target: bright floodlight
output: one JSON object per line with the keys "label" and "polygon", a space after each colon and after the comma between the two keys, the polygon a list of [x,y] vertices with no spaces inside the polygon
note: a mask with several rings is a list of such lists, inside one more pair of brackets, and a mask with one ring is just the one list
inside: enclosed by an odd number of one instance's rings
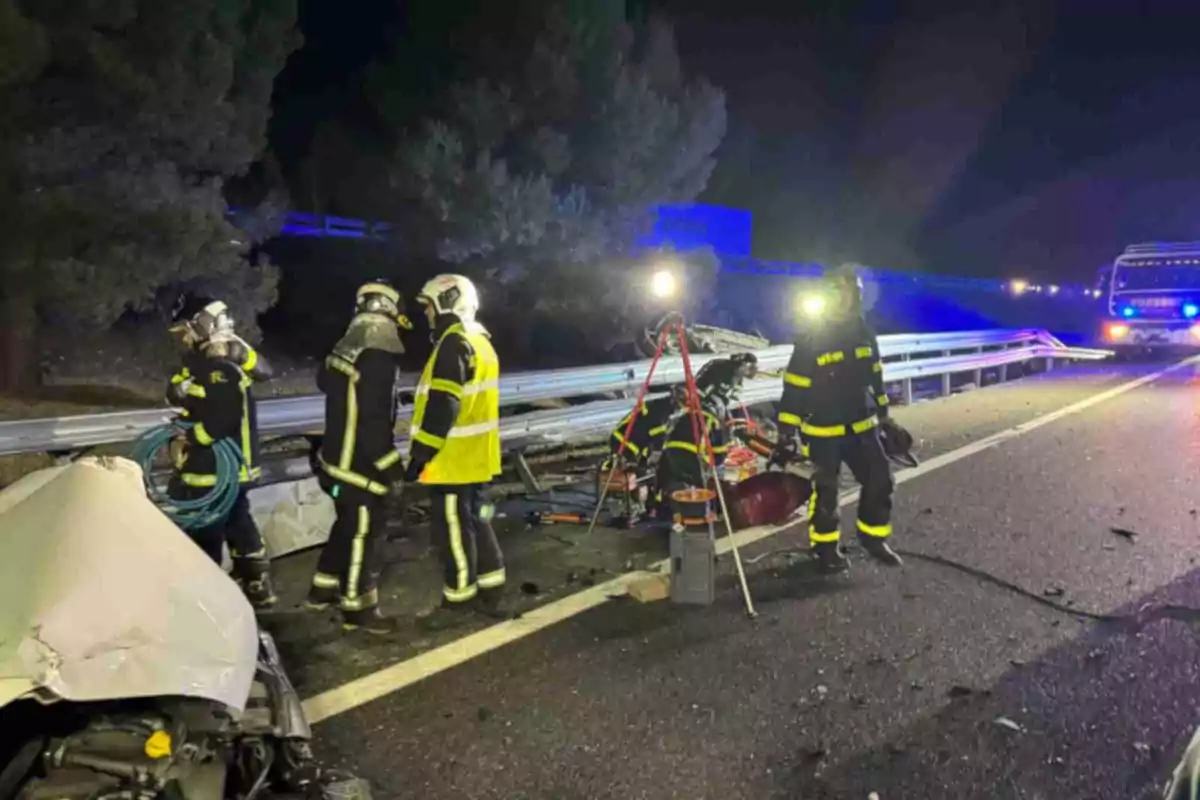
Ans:
{"label": "bright floodlight", "polygon": [[653,274],[650,284],[650,289],[653,296],[660,299],[665,299],[675,296],[677,289],[677,281],[675,275],[669,269],[660,269]]}
{"label": "bright floodlight", "polygon": [[1056,295],[1059,291],[1060,287],[1056,285],[1050,285],[1048,288],[1049,293],[1052,295]]}
{"label": "bright floodlight", "polygon": [[1010,282],[1010,289],[1013,294],[1018,296],[1024,294],[1029,288],[1029,283],[1025,280],[1019,279],[1015,279]]}
{"label": "bright floodlight", "polygon": [[825,311],[827,303],[826,299],[823,295],[817,294],[806,294],[801,297],[800,304],[801,311],[805,316],[812,317],[818,317]]}

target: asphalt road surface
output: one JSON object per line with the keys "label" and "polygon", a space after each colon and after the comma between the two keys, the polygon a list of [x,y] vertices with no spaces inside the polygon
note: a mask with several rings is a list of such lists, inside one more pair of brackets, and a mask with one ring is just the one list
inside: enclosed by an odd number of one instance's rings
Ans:
{"label": "asphalt road surface", "polygon": [[[925,467],[900,476],[895,514],[897,547],[949,558],[1028,590],[1030,598],[965,572],[911,557],[900,571],[877,568],[857,554],[849,577],[819,578],[803,556],[805,529],[799,525],[743,550],[760,617],[747,620],[732,575],[723,575],[716,605],[697,609],[614,599],[427,678],[320,721],[316,728],[318,754],[371,780],[377,797],[558,800],[698,798],[867,798],[875,792],[881,800],[959,798],[1094,800],[1155,797],[1200,717],[1200,630],[1187,612],[1160,610],[1171,604],[1200,607],[1200,485],[1200,371],[1189,365],[1118,394],[1112,390],[1163,366],[1124,365],[1076,368],[898,410],[897,417],[922,439]],[[411,644],[348,660],[338,669],[299,670],[302,694],[311,696],[382,667],[380,652],[410,654],[440,643]],[[1119,620],[1095,621],[1082,613],[1125,615]],[[852,531],[853,507],[842,512]]]}

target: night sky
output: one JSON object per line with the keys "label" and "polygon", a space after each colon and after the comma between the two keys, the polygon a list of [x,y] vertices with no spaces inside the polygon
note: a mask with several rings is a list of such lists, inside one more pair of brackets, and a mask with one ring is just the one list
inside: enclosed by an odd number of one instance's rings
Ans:
{"label": "night sky", "polygon": [[[837,0],[643,0],[641,5],[665,10],[674,18],[685,67],[727,90],[730,124],[716,173],[701,201],[742,207],[754,211],[756,255],[795,260],[857,260],[868,264],[967,275],[1020,275],[1087,280],[1129,242],[1159,239],[1200,239],[1200,200],[1195,199],[1200,171],[1200,3],[1172,0],[966,2]],[[286,166],[301,157],[319,120],[338,115],[360,119],[362,70],[372,57],[398,42],[411,69],[408,90],[418,101],[424,87],[469,67],[447,43],[448,15],[468,16],[479,0],[443,0],[437,3],[358,0],[354,16],[330,0],[300,0],[306,44],[277,84],[274,144]]]}

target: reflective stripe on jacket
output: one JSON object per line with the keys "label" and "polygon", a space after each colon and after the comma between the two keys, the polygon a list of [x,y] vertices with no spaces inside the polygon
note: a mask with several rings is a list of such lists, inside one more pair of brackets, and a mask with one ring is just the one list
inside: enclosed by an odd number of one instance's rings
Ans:
{"label": "reflective stripe on jacket", "polygon": [[[487,335],[454,323],[443,333],[428,360],[417,387],[410,436],[413,441],[424,443],[438,451],[422,472],[420,483],[438,485],[457,485],[489,482],[501,472],[501,458],[499,428],[499,360]],[[433,378],[433,373],[439,349],[449,336],[459,336],[466,340],[472,351],[473,370],[467,381],[462,385]],[[446,437],[436,437],[421,429],[431,389],[457,397],[460,403],[458,413]]]}

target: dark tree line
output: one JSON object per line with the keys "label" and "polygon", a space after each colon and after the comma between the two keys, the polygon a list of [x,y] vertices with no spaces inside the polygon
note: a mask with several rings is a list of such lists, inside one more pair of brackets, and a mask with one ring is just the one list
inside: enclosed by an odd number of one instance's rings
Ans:
{"label": "dark tree line", "polygon": [[[185,288],[212,291],[229,300],[245,328],[279,296],[280,272],[255,247],[274,234],[290,188],[295,208],[390,220],[397,226],[385,257],[372,257],[370,268],[410,284],[416,273],[451,267],[480,279],[494,304],[523,309],[508,335],[518,341],[539,318],[599,332],[632,313],[644,295],[633,276],[646,267],[632,247],[659,203],[691,201],[705,188],[725,127],[724,96],[706,82],[683,75],[670,25],[662,19],[631,20],[621,0],[523,0],[513,5],[514,35],[503,45],[478,41],[480,57],[420,108],[390,89],[412,83],[411,64],[394,53],[369,66],[362,87],[370,117],[369,131],[333,120],[319,128],[303,163],[283,176],[268,151],[266,137],[275,79],[300,43],[295,0],[0,0],[0,202],[7,233],[0,241],[0,385],[11,389],[35,384],[39,331],[50,325],[102,330],[127,314],[161,314]],[[227,215],[231,181],[247,178],[261,190],[250,194],[259,211],[232,223]]]}

